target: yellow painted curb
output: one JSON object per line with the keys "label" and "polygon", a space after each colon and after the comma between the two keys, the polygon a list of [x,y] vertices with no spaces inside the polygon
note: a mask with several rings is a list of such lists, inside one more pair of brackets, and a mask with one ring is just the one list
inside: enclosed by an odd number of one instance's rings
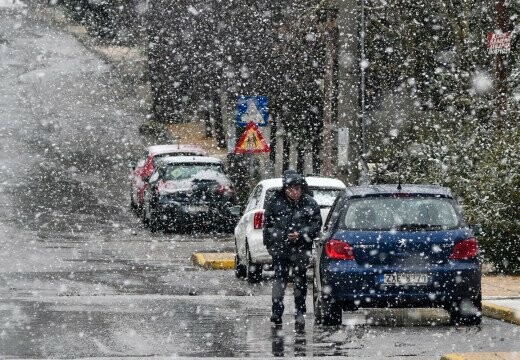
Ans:
{"label": "yellow painted curb", "polygon": [[455,353],[447,354],[442,356],[441,360],[520,360],[520,352],[505,352],[487,353],[483,352],[481,353]]}
{"label": "yellow painted curb", "polygon": [[510,308],[498,305],[486,301],[482,301],[482,309],[483,315],[489,317],[501,320],[518,325],[520,325],[520,313]]}
{"label": "yellow painted curb", "polygon": [[452,354],[446,354],[441,357],[441,360],[465,360],[467,359],[460,354],[454,353],[450,353]]}
{"label": "yellow painted curb", "polygon": [[209,269],[218,269],[223,270],[230,269],[234,269],[235,263],[234,259],[236,255],[233,253],[194,253],[191,258],[193,263],[204,268]]}

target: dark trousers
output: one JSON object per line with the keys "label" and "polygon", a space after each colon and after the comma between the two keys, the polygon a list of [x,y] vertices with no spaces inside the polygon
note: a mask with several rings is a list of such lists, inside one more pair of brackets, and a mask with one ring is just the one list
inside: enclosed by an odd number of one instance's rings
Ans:
{"label": "dark trousers", "polygon": [[295,301],[296,315],[302,315],[306,313],[306,305],[305,303],[307,291],[307,281],[306,277],[307,267],[309,263],[309,257],[305,254],[298,254],[288,257],[273,257],[274,279],[272,291],[272,314],[277,317],[281,317],[284,311],[284,306],[283,302],[288,280],[290,268],[293,269],[294,300]]}

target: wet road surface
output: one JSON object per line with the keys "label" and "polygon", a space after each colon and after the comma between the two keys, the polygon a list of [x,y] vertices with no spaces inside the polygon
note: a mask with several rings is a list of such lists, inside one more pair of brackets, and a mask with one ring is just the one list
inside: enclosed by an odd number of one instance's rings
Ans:
{"label": "wet road surface", "polygon": [[[197,268],[189,260],[194,251],[234,251],[231,234],[150,234],[141,224],[137,216],[129,210],[128,164],[152,140],[138,136],[138,128],[147,115],[144,103],[129,86],[113,75],[110,66],[88,51],[69,34],[53,26],[47,19],[32,15],[33,10],[7,11],[0,9],[0,103],[2,110],[0,132],[0,256],[0,358],[69,358],[92,357],[117,358],[161,356],[219,357],[330,356],[365,359],[399,358],[439,359],[442,354],[455,351],[499,351],[520,350],[518,327],[487,318],[480,327],[449,327],[444,311],[430,312],[426,317],[418,311],[384,310],[345,314],[343,325],[337,328],[315,327],[311,310],[306,320],[306,331],[294,332],[291,291],[289,287],[286,315],[281,329],[272,329],[269,322],[271,284],[268,275],[258,287],[236,279],[232,271],[214,271]],[[308,295],[308,309],[313,308]]]}
{"label": "wet road surface", "polygon": [[[512,344],[512,338],[518,338],[518,331],[497,321],[485,319],[481,327],[449,327],[440,319],[415,319],[409,315],[370,312],[365,315],[361,312],[350,316],[348,325],[331,328],[312,326],[312,315],[307,320],[306,331],[295,331],[291,318],[286,316],[284,325],[278,329],[271,328],[268,322],[269,313],[265,306],[269,301],[269,295],[244,296],[220,296],[210,295],[188,296],[155,295],[97,296],[69,296],[44,297],[39,300],[16,300],[16,308],[3,301],[0,310],[9,319],[10,327],[2,331],[3,354],[11,356],[44,358],[81,357],[102,356],[106,357],[151,356],[230,357],[312,356],[316,357],[335,356],[364,359],[401,358],[426,359],[439,359],[442,353],[458,351],[496,351]],[[437,325],[428,324],[429,321],[440,321]]]}

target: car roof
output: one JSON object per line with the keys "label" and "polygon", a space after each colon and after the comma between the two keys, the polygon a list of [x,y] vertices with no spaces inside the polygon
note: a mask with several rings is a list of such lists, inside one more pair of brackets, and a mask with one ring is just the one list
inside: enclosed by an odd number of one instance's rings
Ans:
{"label": "car roof", "polygon": [[214,157],[204,156],[165,156],[160,159],[160,160],[162,164],[171,163],[205,163],[218,164],[222,165],[222,160],[218,158]]}
{"label": "car roof", "polygon": [[[332,188],[343,189],[347,187],[341,180],[333,178],[323,177],[310,176],[306,176],[305,179],[309,187]],[[266,179],[259,182],[261,185],[267,189],[274,188],[282,188],[282,178],[272,178],[270,179]]]}
{"label": "car roof", "polygon": [[[358,197],[378,195],[403,194],[432,195],[435,196],[443,196],[453,198],[453,194],[449,188],[436,185],[408,184],[378,184],[376,185],[348,186],[345,192],[348,197]],[[401,189],[397,190],[400,185]]]}
{"label": "car roof", "polygon": [[197,156],[201,155],[207,155],[207,151],[199,145],[183,144],[165,144],[161,145],[153,145],[148,147],[148,151],[149,155],[154,156],[163,154],[179,152],[182,153],[190,152]]}

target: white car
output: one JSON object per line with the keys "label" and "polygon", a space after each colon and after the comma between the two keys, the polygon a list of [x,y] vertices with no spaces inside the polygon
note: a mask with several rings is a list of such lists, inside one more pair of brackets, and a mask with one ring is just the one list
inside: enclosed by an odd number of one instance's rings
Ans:
{"label": "white car", "polygon": [[[263,243],[263,234],[264,204],[267,193],[275,191],[279,191],[282,186],[282,177],[260,181],[250,194],[248,201],[240,220],[234,230],[235,246],[235,273],[238,278],[245,278],[251,283],[255,283],[261,281],[263,267],[272,263],[272,259]],[[321,177],[309,176],[305,177],[314,198],[320,207],[323,221],[324,222],[333,203],[340,191],[346,188],[345,184],[341,181],[337,179]]]}

